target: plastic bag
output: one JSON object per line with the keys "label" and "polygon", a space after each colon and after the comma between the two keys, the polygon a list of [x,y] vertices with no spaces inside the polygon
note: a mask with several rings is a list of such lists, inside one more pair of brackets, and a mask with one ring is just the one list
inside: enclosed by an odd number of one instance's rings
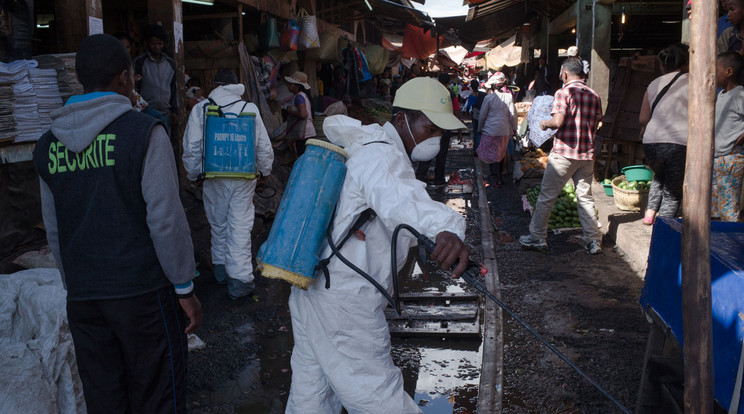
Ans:
{"label": "plastic bag", "polygon": [[310,59],[323,62],[339,62],[341,59],[338,47],[338,38],[336,34],[329,32],[322,32],[319,36],[319,48],[312,49],[307,52]]}
{"label": "plastic bag", "polygon": [[259,31],[259,41],[261,50],[270,50],[279,47],[280,43],[280,39],[278,31],[277,22],[275,18],[267,15],[265,22],[261,24]]}
{"label": "plastic bag", "polygon": [[290,19],[284,26],[283,30],[281,34],[279,45],[282,50],[289,51],[294,51],[298,50],[299,44],[300,27],[294,19]]}
{"label": "plastic bag", "polygon": [[297,19],[299,24],[301,27],[301,32],[299,40],[299,45],[300,49],[307,49],[318,48],[320,45],[320,41],[317,26],[316,16],[309,15],[304,9],[300,9]]}

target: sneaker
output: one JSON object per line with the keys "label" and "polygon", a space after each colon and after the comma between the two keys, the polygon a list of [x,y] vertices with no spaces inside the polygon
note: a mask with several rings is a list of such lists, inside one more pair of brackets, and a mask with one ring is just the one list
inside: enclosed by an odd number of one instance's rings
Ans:
{"label": "sneaker", "polygon": [[585,250],[586,248],[587,252],[593,255],[598,254],[602,252],[601,244],[600,242],[595,240],[590,242],[585,245]]}
{"label": "sneaker", "polygon": [[250,283],[243,282],[232,278],[227,278],[228,291],[228,295],[230,299],[235,300],[245,297],[251,294],[255,289],[255,284],[252,280]]}
{"label": "sneaker", "polygon": [[214,265],[213,272],[214,277],[218,284],[225,285],[227,282],[227,276],[226,269],[224,264],[220,264],[218,265]]}
{"label": "sneaker", "polygon": [[543,251],[548,251],[548,245],[544,239],[533,239],[531,235],[523,235],[518,238],[520,243],[523,247]]}

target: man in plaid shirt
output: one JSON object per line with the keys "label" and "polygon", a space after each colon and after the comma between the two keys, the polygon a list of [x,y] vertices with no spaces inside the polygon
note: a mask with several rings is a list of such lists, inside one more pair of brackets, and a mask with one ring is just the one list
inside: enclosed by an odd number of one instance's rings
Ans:
{"label": "man in plaid shirt", "polygon": [[575,184],[579,218],[583,231],[583,238],[586,250],[592,254],[601,253],[601,235],[595,217],[595,209],[591,189],[594,167],[594,139],[598,124],[602,116],[601,102],[599,96],[591,89],[587,87],[582,79],[583,65],[579,59],[569,58],[562,64],[560,76],[565,86],[556,92],[552,112],[552,119],[540,121],[540,128],[544,130],[548,128],[558,129],[541,184],[541,190],[529,228],[530,234],[521,236],[519,241],[525,247],[547,250],[546,240],[550,213],[561,191],[568,180],[572,178]]}

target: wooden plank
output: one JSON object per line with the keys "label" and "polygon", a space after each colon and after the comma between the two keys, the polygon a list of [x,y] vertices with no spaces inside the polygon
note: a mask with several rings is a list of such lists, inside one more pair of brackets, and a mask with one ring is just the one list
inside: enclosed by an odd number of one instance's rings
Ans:
{"label": "wooden plank", "polygon": [[400,294],[399,296],[401,300],[417,300],[436,299],[459,300],[479,300],[479,295],[473,293],[467,292],[456,292],[458,293],[440,292],[435,293],[427,292],[412,292],[410,293]]}
{"label": "wooden plank", "polygon": [[455,322],[445,321],[441,322],[421,321],[391,321],[389,324],[390,335],[396,337],[430,337],[443,338],[441,337],[470,338],[479,337],[480,333],[479,325],[480,321],[470,322]]}
{"label": "wooden plank", "polygon": [[419,320],[442,321],[473,321],[477,319],[479,310],[478,303],[459,303],[451,304],[446,306],[441,303],[423,303],[403,304],[400,316],[396,315],[393,309],[388,307],[385,312],[387,320]]}
{"label": "wooden plank", "polygon": [[712,168],[716,73],[715,67],[716,55],[716,40],[718,0],[697,0],[692,3],[690,58],[690,72],[687,159],[683,188],[682,259],[682,290],[685,375],[684,412],[691,414],[712,413],[714,408],[713,388],[714,390],[712,335],[710,253],[711,172]]}

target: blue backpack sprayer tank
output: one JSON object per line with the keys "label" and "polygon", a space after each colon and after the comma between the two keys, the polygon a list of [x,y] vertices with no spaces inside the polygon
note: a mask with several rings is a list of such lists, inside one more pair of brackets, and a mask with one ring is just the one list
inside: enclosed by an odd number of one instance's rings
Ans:
{"label": "blue backpack sprayer tank", "polygon": [[[399,314],[397,268],[393,264],[393,283],[395,300],[378,282],[344,257],[339,251],[346,241],[368,221],[377,217],[371,209],[361,213],[342,240],[337,244],[332,240],[330,227],[347,169],[345,163],[347,155],[343,148],[321,140],[307,139],[305,153],[295,163],[268,238],[259,250],[257,257],[258,269],[264,277],[284,280],[299,288],[306,289],[314,280],[319,270],[326,274],[326,288],[330,287],[330,279],[325,265],[334,256],[373,284]],[[320,255],[324,236],[333,252],[333,256],[321,260]]]}
{"label": "blue backpack sprayer tank", "polygon": [[[256,114],[252,112],[240,112],[239,115],[234,113],[222,113],[221,109],[241,101],[237,101],[220,107],[215,104],[203,106],[205,112],[203,134],[203,177],[208,178],[241,178],[256,179],[255,130]],[[242,106],[244,110],[247,103]]]}
{"label": "blue backpack sprayer tank", "polygon": [[267,241],[261,247],[257,256],[258,267],[264,277],[281,279],[305,290],[315,278],[323,238],[331,221],[346,173],[346,152],[340,147],[321,140],[307,139],[305,153],[298,159],[293,168]]}

